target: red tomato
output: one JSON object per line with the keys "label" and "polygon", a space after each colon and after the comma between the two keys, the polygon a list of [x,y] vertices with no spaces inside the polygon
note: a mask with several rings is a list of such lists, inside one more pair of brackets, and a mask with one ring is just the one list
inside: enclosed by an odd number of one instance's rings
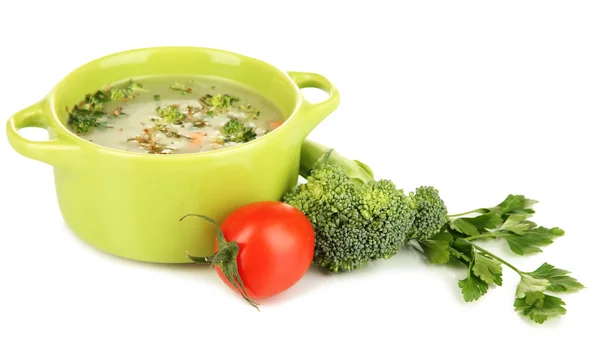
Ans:
{"label": "red tomato", "polygon": [[[242,206],[227,217],[221,225],[222,232],[228,242],[235,241],[239,244],[238,263],[238,270],[242,281],[250,298],[257,299],[270,297],[280,293],[291,287],[306,273],[312,262],[314,251],[314,232],[311,224],[307,217],[299,210],[285,203],[272,201],[265,201]],[[220,278],[233,289],[235,288],[224,276],[220,268],[216,267]],[[215,242],[215,252],[217,249],[217,242]]]}

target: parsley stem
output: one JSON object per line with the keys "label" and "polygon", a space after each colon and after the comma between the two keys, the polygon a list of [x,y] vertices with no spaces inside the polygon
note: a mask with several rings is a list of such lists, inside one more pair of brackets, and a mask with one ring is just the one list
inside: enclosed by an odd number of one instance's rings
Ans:
{"label": "parsley stem", "polygon": [[412,240],[407,244],[409,245],[415,250],[424,255],[426,254],[420,246],[418,246],[418,242]]}
{"label": "parsley stem", "polygon": [[485,254],[491,257],[504,264],[515,271],[517,273],[522,276],[523,276],[523,272],[522,272],[514,266],[501,258],[486,250],[469,241],[466,241],[469,243],[476,249]]}
{"label": "parsley stem", "polygon": [[477,239],[484,238],[495,238],[497,237],[497,233],[495,232],[490,232],[488,233],[484,233],[468,237],[465,240],[469,242]]}
{"label": "parsley stem", "polygon": [[456,214],[448,215],[448,217],[453,218],[459,217],[461,216],[468,215],[474,213],[478,213],[478,210],[467,211],[469,212],[460,213]]}

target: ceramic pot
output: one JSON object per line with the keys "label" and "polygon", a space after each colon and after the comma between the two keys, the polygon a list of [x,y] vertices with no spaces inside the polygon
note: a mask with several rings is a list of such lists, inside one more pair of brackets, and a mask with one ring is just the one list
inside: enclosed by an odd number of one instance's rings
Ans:
{"label": "ceramic pot", "polygon": [[[221,222],[230,212],[243,205],[258,201],[281,199],[282,195],[297,183],[301,145],[311,130],[338,106],[339,92],[325,77],[314,73],[284,72],[269,64],[249,57],[221,50],[191,47],[161,47],[131,50],[106,56],[82,66],[65,77],[44,99],[17,113],[8,120],[6,129],[9,142],[16,151],[25,156],[53,166],[58,201],[64,220],[80,238],[101,250],[126,258],[159,263],[189,263],[186,252],[196,255],[209,255],[213,253],[214,227],[206,222],[179,222],[179,218],[188,213],[201,213]],[[94,92],[109,83],[148,76],[169,74],[213,76],[233,80],[253,89],[277,105],[287,119],[282,126],[262,137],[241,145],[201,153],[164,155],[136,153],[100,146],[78,137],[65,124],[68,117],[65,107],[78,103],[86,94]],[[25,127],[40,127],[48,130],[49,141],[31,141],[20,136],[18,130]],[[325,101],[315,104],[305,101],[300,90],[304,87],[318,87],[330,95]]]}

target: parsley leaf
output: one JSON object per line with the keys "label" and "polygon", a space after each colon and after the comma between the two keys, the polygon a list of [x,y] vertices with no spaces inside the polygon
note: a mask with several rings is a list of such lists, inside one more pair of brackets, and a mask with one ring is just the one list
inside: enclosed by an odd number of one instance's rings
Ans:
{"label": "parsley leaf", "polygon": [[474,262],[472,268],[473,273],[486,283],[491,284],[495,283],[500,286],[502,285],[502,267],[500,262],[485,255],[478,252],[474,252],[473,257]]}
{"label": "parsley leaf", "polygon": [[565,304],[560,298],[548,295],[538,291],[534,292],[527,292],[523,298],[516,299],[514,303],[515,311],[523,313],[522,314],[529,317],[533,321],[540,324],[546,321],[549,317],[562,315],[566,314],[566,310],[563,306]]}
{"label": "parsley leaf", "polygon": [[545,263],[533,272],[528,272],[527,275],[534,277],[538,279],[546,279],[549,283],[546,289],[555,292],[572,292],[580,290],[584,288],[584,285],[568,275],[570,272],[565,270],[559,269],[547,263]]}
{"label": "parsley leaf", "polygon": [[463,297],[466,302],[471,302],[478,299],[482,296],[487,293],[488,288],[488,284],[475,275],[471,270],[466,278],[457,282],[462,291]]}
{"label": "parsley leaf", "polygon": [[517,214],[519,215],[510,215],[506,220],[501,226],[499,230],[509,231],[518,234],[522,234],[526,231],[535,227],[536,227],[536,224],[532,222],[527,220],[527,215]]}
{"label": "parsley leaf", "polygon": [[476,227],[480,232],[487,230],[491,230],[495,229],[503,223],[503,220],[500,214],[495,212],[490,212],[476,217],[470,218],[463,217],[464,220],[470,223]]}
{"label": "parsley leaf", "polygon": [[[516,290],[514,303],[515,311],[521,313],[537,323],[543,323],[550,317],[566,314],[565,304],[560,298],[544,293],[548,291],[553,292],[577,291],[585,287],[580,282],[569,276],[569,272],[545,263],[533,272],[523,272],[513,265],[476,244],[476,240],[505,239],[513,253],[527,255],[543,251],[540,247],[551,244],[558,237],[564,235],[564,231],[558,227],[550,228],[542,227],[528,219],[535,213],[532,206],[538,202],[519,195],[509,195],[504,201],[495,207],[480,209],[448,216],[450,220],[434,240],[421,244],[431,262],[440,259],[446,262],[446,238],[449,239],[447,253],[453,264],[462,264],[468,266],[468,276],[457,283],[466,302],[477,300],[486,294],[491,284],[502,286],[503,264],[515,271],[521,278]],[[475,217],[463,217],[474,213],[480,213]]]}
{"label": "parsley leaf", "polygon": [[452,247],[450,247],[449,250],[450,251],[450,255],[460,262],[464,261],[463,263],[469,264],[471,261],[471,257],[470,257],[467,255]]}
{"label": "parsley leaf", "polygon": [[[522,231],[519,235],[513,232],[501,231],[500,234],[508,243],[511,250],[518,255],[522,255],[543,252],[539,247],[552,244],[554,239],[564,235],[564,231],[562,229],[555,227],[551,229],[539,226],[537,227]],[[535,225],[533,222],[531,225]]]}
{"label": "parsley leaf", "polygon": [[450,248],[451,255],[457,258],[457,259],[466,261],[467,266],[471,263],[473,251],[473,247],[472,244],[466,241],[462,238],[457,238],[451,243]]}
{"label": "parsley leaf", "polygon": [[478,235],[480,234],[476,226],[469,222],[464,218],[459,218],[450,222],[450,228],[465,235],[469,236],[473,236]]}
{"label": "parsley leaf", "polygon": [[516,293],[516,298],[521,298],[525,296],[529,292],[541,292],[546,291],[551,284],[547,279],[534,277],[528,274],[522,274],[520,283],[518,285]]}
{"label": "parsley leaf", "polygon": [[575,279],[567,275],[569,272],[565,270],[559,269],[547,263],[545,263],[534,271],[521,274],[521,280],[518,286],[514,303],[515,311],[519,312],[540,324],[546,321],[548,317],[562,315],[566,314],[565,303],[559,298],[542,293],[547,290],[556,292],[577,291],[585,287]]}
{"label": "parsley leaf", "polygon": [[450,222],[450,228],[467,236],[475,236],[497,228],[505,221],[499,213],[494,212],[490,212],[474,217],[463,217],[455,219]]}
{"label": "parsley leaf", "polygon": [[520,298],[524,297],[527,292],[531,292],[538,291],[543,292],[547,290],[557,292],[564,292],[577,291],[585,288],[582,284],[572,277],[568,276],[570,272],[555,267],[547,263],[545,263],[533,272],[523,272],[521,275],[521,280],[517,288],[516,297]]}
{"label": "parsley leaf", "polygon": [[450,244],[453,240],[453,236],[445,230],[433,236],[428,240],[423,240],[418,242],[423,250],[428,259],[430,263],[435,264],[440,264],[447,263],[450,258]]}
{"label": "parsley leaf", "polygon": [[537,204],[537,201],[530,199],[525,198],[523,195],[513,195],[511,194],[502,202],[498,205],[494,207],[490,208],[483,208],[476,211],[482,213],[492,212],[496,212],[502,215],[519,214],[531,215],[535,213],[533,209],[533,205]]}
{"label": "parsley leaf", "polygon": [[567,276],[570,272],[555,267],[549,263],[545,263],[539,267],[535,271],[526,273],[527,276],[545,280],[547,283],[545,290],[556,292],[576,292],[586,287],[580,283],[574,278],[570,276]]}

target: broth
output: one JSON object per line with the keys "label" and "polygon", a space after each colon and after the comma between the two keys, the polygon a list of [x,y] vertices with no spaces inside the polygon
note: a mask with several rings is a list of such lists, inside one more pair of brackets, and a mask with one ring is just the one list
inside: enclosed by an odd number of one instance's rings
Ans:
{"label": "broth", "polygon": [[158,154],[181,154],[208,151],[242,144],[262,136],[280,126],[284,118],[280,110],[271,102],[245,86],[227,80],[209,77],[157,76],[116,83],[86,97],[82,102],[69,111],[68,127],[76,134],[89,141],[106,147],[141,153]]}

